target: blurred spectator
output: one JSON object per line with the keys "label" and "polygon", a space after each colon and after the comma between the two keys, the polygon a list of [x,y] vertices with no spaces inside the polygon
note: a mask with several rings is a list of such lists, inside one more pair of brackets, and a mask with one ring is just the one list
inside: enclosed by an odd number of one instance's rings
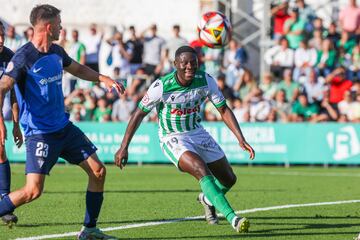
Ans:
{"label": "blurred spectator", "polygon": [[336,104],[340,102],[344,99],[344,93],[352,87],[352,83],[350,80],[346,79],[345,68],[341,67],[337,68],[327,76],[326,81],[329,85],[330,93],[330,103],[334,103]]}
{"label": "blurred spectator", "polygon": [[225,80],[225,76],[224,74],[220,74],[217,78],[217,83],[218,87],[222,93],[225,98],[225,99],[230,100],[234,99],[234,97],[233,90],[227,85]]}
{"label": "blurred spectator", "polygon": [[136,107],[136,102],[129,98],[127,92],[125,92],[125,93],[121,95],[119,99],[114,102],[112,109],[112,113],[111,117],[113,122],[119,121],[126,122],[130,119],[131,115],[135,109]]}
{"label": "blurred spectator", "polygon": [[223,50],[221,49],[209,48],[205,46],[203,48],[203,61],[204,67],[206,72],[215,78],[217,78],[221,72],[222,60],[223,54]]}
{"label": "blurred spectator", "polygon": [[301,76],[302,77],[303,76],[308,77],[310,72],[317,62],[317,52],[315,48],[308,47],[308,43],[307,40],[302,40],[298,49],[296,49],[295,54],[295,64],[294,75],[293,77],[295,81],[299,82]]}
{"label": "blurred spectator", "polygon": [[345,50],[346,54],[351,54],[353,48],[356,44],[356,43],[355,39],[352,38],[351,40],[349,37],[349,33],[345,31],[342,31],[341,33],[341,37],[339,41],[337,43],[336,47],[338,48],[342,47]]}
{"label": "blurred spectator", "polygon": [[291,117],[292,121],[297,122],[308,121],[312,121],[317,118],[317,116],[319,112],[319,106],[315,103],[309,103],[306,94],[303,93],[298,96],[297,101],[294,102],[292,106],[292,113]]}
{"label": "blurred spectator", "polygon": [[15,27],[11,25],[9,25],[6,32],[6,36],[5,40],[4,45],[14,52],[23,44],[21,37],[16,34]]}
{"label": "blurred spectator", "polygon": [[[296,6],[299,12],[299,17],[305,24],[305,28],[306,32],[311,32],[313,29],[312,24],[315,17],[316,16],[314,11],[310,5],[305,4],[305,0],[296,0]],[[315,28],[315,23],[314,26]]]}
{"label": "blurred spectator", "polygon": [[316,17],[313,21],[312,26],[313,24],[312,29],[312,31],[316,31],[314,30],[320,31],[323,35],[323,37],[325,33],[326,34],[327,32],[324,26],[323,25],[323,19],[319,17]]}
{"label": "blurred spectator", "polygon": [[294,49],[298,48],[300,43],[304,38],[304,34],[306,22],[301,18],[299,18],[299,11],[297,8],[293,8],[290,12],[290,18],[286,20],[286,21],[284,25],[284,32],[286,36],[287,40],[288,38],[290,48]]}
{"label": "blurred spectator", "polygon": [[313,32],[313,36],[309,41],[308,45],[313,48],[314,48],[318,51],[320,51],[322,47],[323,37],[323,35],[321,31],[320,30],[316,30]]}
{"label": "blurred spectator", "polygon": [[98,82],[96,83],[95,83],[93,87],[92,86],[91,90],[97,100],[98,99],[104,97],[106,95],[106,91],[104,87],[102,87],[102,84]]}
{"label": "blurred spectator", "polygon": [[24,36],[25,34],[25,38],[27,42],[32,41],[34,35],[34,31],[33,27],[28,27],[26,30]]}
{"label": "blurred spectator", "polygon": [[168,51],[168,56],[170,61],[173,62],[175,59],[175,53],[178,48],[185,45],[189,45],[187,40],[181,36],[180,35],[180,26],[176,24],[177,25],[174,25],[172,29],[173,33],[173,36],[169,39],[166,41],[166,45],[165,47]]}
{"label": "blurred spectator", "polygon": [[97,105],[94,111],[93,117],[94,121],[99,122],[107,122],[111,120],[111,108],[110,108],[106,98],[104,97],[102,97],[97,100]]}
{"label": "blurred spectator", "polygon": [[351,56],[349,57],[348,72],[347,70],[348,75],[348,79],[353,81],[356,80],[360,80],[360,45],[358,44],[353,48]]}
{"label": "blurred spectator", "polygon": [[246,101],[249,105],[249,108],[250,118],[252,122],[256,122],[258,121],[262,122],[267,121],[271,112],[271,103],[263,98],[263,94],[260,88],[256,87],[254,87],[251,92],[244,100],[245,103]]}
{"label": "blurred spectator", "polygon": [[295,101],[296,100],[299,93],[300,87],[299,83],[293,81],[292,77],[292,73],[291,69],[286,69],[284,72],[283,76],[283,80],[278,83],[278,90],[282,89],[285,91],[286,95],[286,99],[291,103]]}
{"label": "blurred spectator", "polygon": [[195,50],[197,54],[199,69],[202,69],[203,67],[203,53],[202,49],[204,46],[204,45],[198,37],[196,39],[190,42],[190,46],[195,49]]}
{"label": "blurred spectator", "polygon": [[224,55],[223,63],[223,67],[225,68],[224,72],[226,73],[226,81],[227,85],[232,87],[243,72],[242,68],[247,61],[247,54],[246,50],[240,45],[240,47],[238,43],[235,39],[231,39],[229,43],[229,48],[225,50]]}
{"label": "blurred spectator", "polygon": [[[149,75],[153,75],[155,76],[159,75],[160,71],[159,65],[160,65],[165,43],[164,39],[158,36],[157,33],[157,26],[158,25],[154,24],[142,32],[141,37],[143,41],[144,46],[143,59],[143,64],[145,72]],[[145,36],[145,35],[149,30],[149,36]]]}
{"label": "blurred spectator", "polygon": [[270,67],[271,72],[273,73],[275,77],[280,78],[282,77],[284,69],[293,67],[294,59],[294,50],[290,49],[288,45],[288,40],[285,38],[281,38],[279,42],[280,44],[274,46],[266,51],[264,56],[265,60],[265,61]]}
{"label": "blurred spectator", "polygon": [[221,121],[222,119],[222,118],[219,112],[216,107],[215,107],[211,101],[207,101],[205,102],[204,115],[204,119],[207,121]]}
{"label": "blurred spectator", "polygon": [[341,30],[345,31],[351,35],[358,33],[360,25],[360,9],[357,5],[356,0],[349,0],[349,5],[340,11],[339,15],[339,19]]}
{"label": "blurred spectator", "polygon": [[350,112],[350,106],[353,102],[354,101],[354,97],[352,95],[350,90],[348,90],[344,92],[344,95],[343,100],[341,100],[338,104],[339,113],[342,115],[346,115],[347,119],[349,118]]}
{"label": "blurred spectator", "polygon": [[69,42],[67,38],[67,30],[64,28],[63,27],[60,31],[59,38],[59,40],[55,42],[55,43],[59,45],[63,48],[68,52],[70,42],[69,44]]}
{"label": "blurred spectator", "polygon": [[247,96],[252,90],[254,88],[257,86],[256,82],[253,76],[253,73],[248,69],[244,69],[244,74],[242,74],[240,78],[237,81],[234,86],[235,95],[240,97],[243,101]]}
{"label": "blurred spectator", "polygon": [[239,123],[245,122],[249,122],[250,120],[250,115],[248,106],[244,103],[243,102],[240,98],[234,98],[232,102],[233,108],[233,112],[236,119]]}
{"label": "blurred spectator", "polygon": [[138,94],[143,91],[146,86],[146,82],[148,81],[149,77],[146,73],[144,68],[139,68],[138,70],[137,68],[136,74],[131,77],[133,77],[131,83],[131,84],[127,90],[128,95],[132,97],[137,94]]}
{"label": "blurred spectator", "polygon": [[106,41],[111,47],[111,51],[112,59],[111,66],[114,67],[119,67],[121,70],[120,77],[122,78],[126,78],[130,73],[130,65],[129,61],[131,58],[131,50],[127,48],[126,44],[123,40],[123,34],[120,32],[115,32],[113,36],[109,39]]}
{"label": "blurred spectator", "polygon": [[322,44],[322,48],[318,53],[317,64],[317,68],[319,72],[320,75],[325,77],[334,69],[336,61],[336,52],[333,48],[332,43],[329,39],[325,39]]}
{"label": "blurred spectator", "polygon": [[312,119],[313,122],[318,122],[333,121],[337,121],[339,116],[338,111],[337,105],[335,104],[331,104],[329,101],[329,91],[325,91],[324,97],[320,104],[320,109],[319,114]]}
{"label": "blurred spectator", "polygon": [[[72,39],[69,43],[68,50],[68,55],[74,60],[80,63],[81,64],[85,64],[86,60],[86,54],[85,45],[81,42],[79,40],[79,34],[77,29],[74,29],[71,35]],[[78,78],[75,77],[71,75],[70,80],[70,93],[74,90],[77,83]],[[86,87],[82,87],[80,88],[89,89],[92,85],[89,81],[89,83],[88,84],[87,82],[82,84],[86,84]]]}
{"label": "blurred spectator", "polygon": [[259,85],[259,88],[262,90],[264,99],[269,100],[274,99],[277,89],[277,84],[273,81],[273,77],[271,73],[267,72],[265,72],[262,80]]}
{"label": "blurred spectator", "polygon": [[137,37],[135,28],[134,26],[130,26],[129,29],[130,34],[130,38],[126,43],[127,48],[131,51],[129,63],[130,63],[130,74],[135,74],[136,70],[141,67],[142,61],[143,49],[144,47],[142,41]]}
{"label": "blurred spectator", "polygon": [[98,34],[97,29],[97,25],[93,23],[93,24],[90,25],[90,35],[87,36],[83,38],[83,42],[85,46],[86,50],[86,65],[96,71],[99,72],[99,53],[101,42],[103,38],[103,33]]}
{"label": "blurred spectator", "polygon": [[167,74],[173,71],[174,69],[173,61],[170,60],[169,51],[168,49],[165,49],[163,56],[160,63],[157,68],[160,76],[166,75]]}
{"label": "blurred spectator", "polygon": [[340,39],[340,35],[337,31],[337,26],[335,22],[331,22],[329,26],[328,30],[325,35],[326,38],[331,40],[331,41],[334,47],[337,43]]}
{"label": "blurred spectator", "polygon": [[76,89],[68,95],[65,99],[64,103],[70,114],[70,119],[72,119],[76,121],[90,121],[92,118],[92,113],[96,106],[96,102],[95,98],[92,97],[89,90]]}
{"label": "blurred spectator", "polygon": [[355,99],[355,100],[350,106],[349,117],[348,115],[349,121],[350,121],[354,123],[360,123],[360,94],[356,94],[358,95],[354,95]]}
{"label": "blurred spectator", "polygon": [[271,103],[272,107],[276,114],[276,117],[277,121],[284,122],[288,122],[289,120],[289,115],[291,112],[291,104],[287,101],[286,96],[286,92],[282,89],[278,90],[277,91],[275,97],[275,101],[274,99]]}
{"label": "blurred spectator", "polygon": [[324,93],[326,90],[325,86],[319,81],[315,70],[313,69],[312,69],[307,80],[304,84],[304,90],[308,98],[308,101],[309,103],[318,102],[322,101]]}
{"label": "blurred spectator", "polygon": [[288,13],[288,1],[284,1],[278,5],[275,5],[275,6],[271,8],[271,15],[273,18],[273,39],[277,40],[284,36],[284,24],[287,19],[291,17],[290,16]]}

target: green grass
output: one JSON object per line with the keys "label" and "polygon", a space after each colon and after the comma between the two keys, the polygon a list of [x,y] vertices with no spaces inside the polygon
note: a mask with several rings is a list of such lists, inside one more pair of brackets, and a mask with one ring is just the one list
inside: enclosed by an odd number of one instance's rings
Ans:
{"label": "green grass", "polygon": [[[258,212],[245,214],[251,221],[250,233],[241,235],[236,233],[223,218],[218,226],[207,225],[203,220],[186,221],[168,224],[112,231],[107,233],[123,239],[280,239],[288,240],[303,239],[329,240],[352,239],[360,230],[360,203],[306,207]],[[99,224],[100,228],[113,227],[136,223],[203,215],[202,208],[195,200],[200,188],[197,183],[191,176],[179,172],[173,165],[161,165],[159,166],[128,166],[123,172],[113,166],[107,166],[108,171],[105,198]],[[287,169],[280,167],[240,167],[234,166],[238,179],[237,183],[227,195],[230,202],[236,210],[240,210],[281,205],[360,199],[360,174],[357,168],[331,168],[327,169],[315,167],[294,167]],[[83,221],[86,177],[82,170],[75,166],[57,165],[47,179],[44,193],[41,198],[16,210],[20,222],[12,229],[0,225],[0,240],[78,231]],[[24,182],[24,165],[12,164],[13,188],[21,187]],[[74,237],[65,237],[64,239],[74,239]]]}

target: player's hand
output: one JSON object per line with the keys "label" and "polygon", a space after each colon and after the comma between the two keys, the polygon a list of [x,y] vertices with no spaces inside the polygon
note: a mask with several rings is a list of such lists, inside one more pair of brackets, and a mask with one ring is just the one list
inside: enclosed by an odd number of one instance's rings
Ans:
{"label": "player's hand", "polygon": [[124,86],[120,83],[117,82],[109,77],[105,76],[102,76],[100,79],[100,81],[104,83],[109,92],[113,91],[111,90],[113,89],[117,90],[116,91],[119,95],[123,94],[125,90]]}
{"label": "player's hand", "polygon": [[23,137],[22,133],[18,124],[14,124],[13,131],[13,135],[14,141],[17,147],[20,148],[22,146],[23,142]]}
{"label": "player's hand", "polygon": [[240,141],[242,142],[239,142],[240,147],[245,151],[248,151],[250,155],[250,159],[253,160],[255,157],[255,152],[253,148],[245,141]]}
{"label": "player's hand", "polygon": [[5,141],[7,138],[7,132],[6,127],[4,123],[4,121],[0,121],[0,143],[3,147],[5,145]]}
{"label": "player's hand", "polygon": [[127,163],[128,159],[128,149],[126,148],[121,147],[116,153],[115,156],[115,160],[114,158],[115,164],[119,167],[121,168],[119,169],[123,169]]}

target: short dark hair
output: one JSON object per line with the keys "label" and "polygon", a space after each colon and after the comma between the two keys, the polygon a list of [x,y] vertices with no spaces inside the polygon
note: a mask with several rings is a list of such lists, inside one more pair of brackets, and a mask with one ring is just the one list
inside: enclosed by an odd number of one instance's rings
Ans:
{"label": "short dark hair", "polygon": [[177,49],[175,53],[175,58],[179,57],[180,55],[181,54],[187,52],[188,52],[192,53],[196,55],[197,53],[192,47],[188,46],[184,45],[186,46],[182,46]]}
{"label": "short dark hair", "polygon": [[4,25],[2,21],[0,19],[0,26],[3,27],[4,27]]}
{"label": "short dark hair", "polygon": [[40,4],[42,5],[38,5],[33,8],[30,15],[30,21],[33,26],[35,26],[39,21],[46,20],[44,21],[52,20],[57,17],[60,13],[61,11],[55,7],[51,5],[47,4]]}

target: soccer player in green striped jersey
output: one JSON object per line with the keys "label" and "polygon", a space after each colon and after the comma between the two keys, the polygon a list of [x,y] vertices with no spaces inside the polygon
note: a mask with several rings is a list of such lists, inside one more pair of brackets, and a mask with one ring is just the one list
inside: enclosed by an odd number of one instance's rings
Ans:
{"label": "soccer player in green striped jersey", "polygon": [[222,213],[236,231],[241,232],[247,232],[250,225],[248,219],[237,216],[226,199],[225,195],[236,182],[236,177],[222,149],[200,124],[201,118],[199,114],[201,105],[207,98],[213,103],[220,113],[225,123],[234,134],[238,140],[240,147],[250,153],[250,159],[255,158],[255,153],[251,146],[247,143],[233,114],[226,104],[225,100],[214,79],[209,74],[198,70],[198,60],[195,50],[188,46],[183,46],[176,50],[174,63],[176,71],[162,77],[152,83],[129,122],[120,148],[115,155],[115,162],[121,169],[126,165],[128,157],[128,147],[133,136],[144,117],[156,106],[159,119],[159,135],[161,147],[164,153],[181,171],[189,173],[198,180],[202,191],[198,197],[198,201],[204,206],[206,219],[211,224],[216,224],[218,221],[215,209]]}

